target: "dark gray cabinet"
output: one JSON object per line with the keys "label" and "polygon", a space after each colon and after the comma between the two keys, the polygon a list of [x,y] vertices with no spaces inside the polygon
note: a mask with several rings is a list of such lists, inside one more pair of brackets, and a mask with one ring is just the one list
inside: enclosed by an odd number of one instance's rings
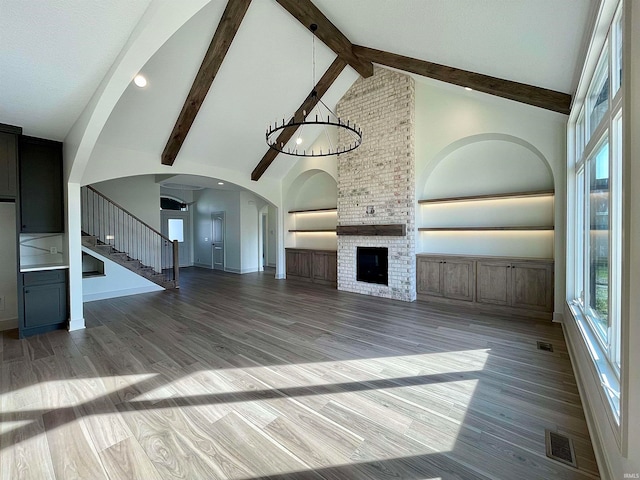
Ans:
{"label": "dark gray cabinet", "polygon": [[30,137],[21,136],[19,141],[20,203],[20,217],[21,233],[64,233],[63,194],[63,182],[62,143]]}
{"label": "dark gray cabinet", "polygon": [[65,269],[55,270],[28,272],[22,274],[23,306],[23,321],[20,327],[20,336],[23,337],[65,327],[68,316],[67,283],[67,273]]}
{"label": "dark gray cabinet", "polygon": [[0,200],[15,200],[17,192],[17,168],[18,146],[18,136],[19,128],[0,125]]}

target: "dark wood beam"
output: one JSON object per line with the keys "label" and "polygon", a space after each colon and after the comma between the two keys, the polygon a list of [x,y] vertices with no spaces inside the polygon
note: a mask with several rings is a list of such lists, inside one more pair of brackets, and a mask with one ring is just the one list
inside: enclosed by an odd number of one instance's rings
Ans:
{"label": "dark wood beam", "polygon": [[162,165],[173,165],[180,149],[215,78],[236,33],[252,0],[229,0],[207,51],[187,97],[162,154]]}
{"label": "dark wood beam", "polygon": [[449,83],[469,88],[486,93],[568,115],[570,111],[571,95],[560,92],[502,79],[443,65],[433,63],[366,47],[353,45],[353,52],[361,59]]}
{"label": "dark wood beam", "polygon": [[364,78],[369,77],[373,75],[373,64],[369,61],[365,61],[358,57],[353,51],[353,45],[341,31],[309,0],[275,0],[308,29],[312,23],[318,26],[316,33],[316,37],[324,43],[340,57],[341,57]]}
{"label": "dark wood beam", "polygon": [[[315,97],[310,93],[294,114],[294,119],[296,122],[304,120],[303,111],[309,114],[346,66],[347,62],[338,55],[313,89],[316,93]],[[251,179],[255,181],[259,180],[264,173],[276,158],[279,152],[270,147],[251,174]],[[299,127],[284,128],[277,139],[277,143],[281,143],[286,144],[294,135],[298,128]]]}

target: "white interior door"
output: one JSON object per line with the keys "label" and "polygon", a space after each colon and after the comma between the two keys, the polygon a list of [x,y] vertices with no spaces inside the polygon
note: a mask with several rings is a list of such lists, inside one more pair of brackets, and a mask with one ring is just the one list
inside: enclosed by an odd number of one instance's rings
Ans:
{"label": "white interior door", "polygon": [[224,270],[224,237],[225,219],[224,212],[216,212],[212,214],[212,248],[213,268],[216,270]]}
{"label": "white interior door", "polygon": [[162,210],[161,214],[162,222],[162,234],[168,237],[172,240],[178,240],[179,252],[179,267],[186,267],[191,265],[191,232],[188,212]]}

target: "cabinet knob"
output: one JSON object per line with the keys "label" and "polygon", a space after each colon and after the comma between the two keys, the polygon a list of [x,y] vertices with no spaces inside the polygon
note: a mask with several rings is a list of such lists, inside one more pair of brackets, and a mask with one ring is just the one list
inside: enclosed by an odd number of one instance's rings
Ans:
{"label": "cabinet knob", "polygon": [[30,293],[30,290],[25,290],[26,295],[27,294]]}

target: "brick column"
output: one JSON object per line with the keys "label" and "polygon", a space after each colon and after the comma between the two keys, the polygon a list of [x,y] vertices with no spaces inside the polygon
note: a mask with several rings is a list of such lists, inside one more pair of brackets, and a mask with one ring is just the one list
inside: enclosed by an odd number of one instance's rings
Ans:
{"label": "brick column", "polygon": [[[338,289],[358,293],[410,301],[416,299],[415,274],[415,91],[413,79],[406,75],[375,66],[373,77],[358,79],[338,103],[337,110],[338,116],[354,122],[363,129],[363,144],[353,152],[338,156],[338,225],[379,224],[406,224],[406,237],[338,236]],[[389,252],[389,279],[388,286],[356,281],[356,250],[357,246],[370,247],[387,247]],[[375,213],[367,214],[367,207],[373,207]]]}

